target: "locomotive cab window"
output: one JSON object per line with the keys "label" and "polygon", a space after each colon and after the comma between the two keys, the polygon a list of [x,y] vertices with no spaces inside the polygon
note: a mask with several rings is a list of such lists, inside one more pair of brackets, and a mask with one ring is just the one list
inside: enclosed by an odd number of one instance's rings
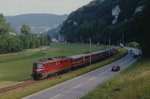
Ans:
{"label": "locomotive cab window", "polygon": [[38,68],[43,68],[43,64],[38,64]]}
{"label": "locomotive cab window", "polygon": [[59,62],[62,64],[63,64],[63,61]]}
{"label": "locomotive cab window", "polygon": [[34,62],[33,66],[36,70],[37,67],[37,64],[35,63]]}

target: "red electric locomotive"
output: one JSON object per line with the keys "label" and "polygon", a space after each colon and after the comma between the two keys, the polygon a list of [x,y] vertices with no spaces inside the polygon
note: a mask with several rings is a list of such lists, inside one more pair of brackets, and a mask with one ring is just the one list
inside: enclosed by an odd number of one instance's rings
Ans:
{"label": "red electric locomotive", "polygon": [[64,56],[51,58],[43,59],[42,59],[37,62],[33,63],[33,69],[32,73],[33,79],[41,79],[45,78],[49,75],[59,72],[63,71],[64,70],[68,70],[72,68],[78,67],[82,65],[86,64],[90,62],[90,58],[91,60],[91,62],[97,61],[119,53],[118,50],[109,48],[109,49],[99,51],[88,53],[78,55],[67,57],[62,57]]}
{"label": "red electric locomotive", "polygon": [[59,56],[61,57],[56,57],[52,58],[42,59],[37,62],[33,63],[33,68],[32,75],[34,79],[41,79],[46,77],[51,74],[65,70],[70,68],[71,64],[71,59],[67,57],[65,57]]}

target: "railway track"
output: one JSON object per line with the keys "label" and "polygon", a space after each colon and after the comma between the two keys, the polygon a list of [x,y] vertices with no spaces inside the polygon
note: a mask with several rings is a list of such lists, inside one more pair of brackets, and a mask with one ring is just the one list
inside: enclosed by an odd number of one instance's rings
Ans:
{"label": "railway track", "polygon": [[37,81],[32,80],[23,82],[17,84],[4,87],[0,88],[0,93],[2,93],[16,89],[30,85],[36,83],[36,82]]}
{"label": "railway track", "polygon": [[50,76],[47,78],[39,80],[32,80],[21,82],[17,84],[12,85],[0,88],[0,94],[3,93],[14,90],[20,88],[28,86],[32,84],[35,84],[42,81],[51,79],[56,78],[62,78],[60,77],[64,75],[63,74],[69,73],[67,72],[66,72],[62,74],[61,72],[62,75],[59,74],[57,75]]}

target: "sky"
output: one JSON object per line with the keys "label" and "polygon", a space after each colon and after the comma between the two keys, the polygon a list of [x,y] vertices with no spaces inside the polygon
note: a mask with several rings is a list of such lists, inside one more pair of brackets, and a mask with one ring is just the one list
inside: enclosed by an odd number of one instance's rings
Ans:
{"label": "sky", "polygon": [[41,13],[54,14],[61,15],[65,14],[69,14],[73,11],[83,6],[84,5],[85,5],[92,1],[93,0],[0,0],[0,13],[4,13],[3,14],[8,16],[8,15],[10,16],[23,14],[32,13]]}

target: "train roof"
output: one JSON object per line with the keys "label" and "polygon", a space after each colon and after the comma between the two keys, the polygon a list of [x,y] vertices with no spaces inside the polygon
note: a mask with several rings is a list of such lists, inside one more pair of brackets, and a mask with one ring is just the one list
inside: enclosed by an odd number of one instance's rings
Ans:
{"label": "train roof", "polygon": [[64,56],[61,56],[57,57],[47,58],[41,59],[35,63],[44,63],[57,61],[62,60],[69,59],[69,57]]}
{"label": "train roof", "polygon": [[[78,58],[88,56],[91,54],[89,53],[85,53],[87,54],[83,54],[71,56],[69,57],[73,59]],[[107,49],[98,51],[92,52],[90,53],[92,54],[96,54],[100,53],[111,50],[113,48],[109,48]]]}
{"label": "train roof", "polygon": [[[67,59],[73,59],[83,57],[88,56],[91,54],[89,53],[83,53],[85,54],[81,54],[68,57],[64,56],[55,57],[51,58],[46,58],[38,60],[40,61],[34,62],[37,63],[42,63],[53,62]],[[96,54],[100,53],[111,50],[113,48],[107,48],[107,49],[93,52],[90,53],[92,54]]]}

